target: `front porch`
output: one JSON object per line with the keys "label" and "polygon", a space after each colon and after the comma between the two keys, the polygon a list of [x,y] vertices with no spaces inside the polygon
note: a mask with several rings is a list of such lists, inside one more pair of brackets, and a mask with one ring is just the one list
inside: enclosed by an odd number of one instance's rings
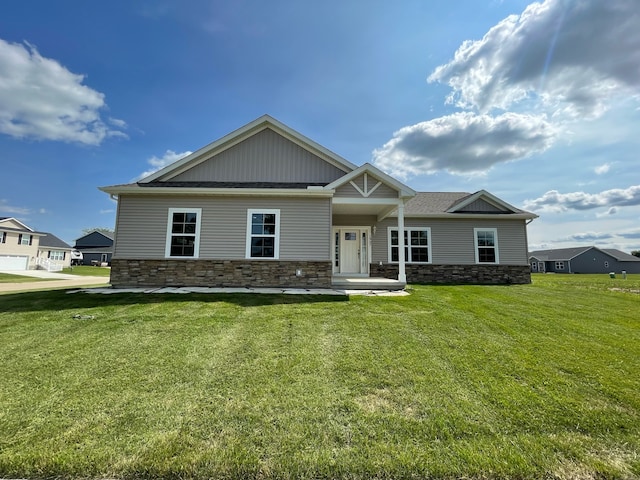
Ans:
{"label": "front porch", "polygon": [[331,285],[333,289],[354,290],[389,290],[387,291],[403,290],[406,286],[406,282],[402,282],[398,280],[394,279],[379,277],[360,277],[332,276]]}

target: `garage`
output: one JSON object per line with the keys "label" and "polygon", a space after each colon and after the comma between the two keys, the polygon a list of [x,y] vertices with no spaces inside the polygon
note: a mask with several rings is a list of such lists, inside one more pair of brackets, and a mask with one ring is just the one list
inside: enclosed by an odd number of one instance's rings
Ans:
{"label": "garage", "polygon": [[29,256],[0,255],[0,270],[7,270],[11,271],[16,270],[27,270]]}

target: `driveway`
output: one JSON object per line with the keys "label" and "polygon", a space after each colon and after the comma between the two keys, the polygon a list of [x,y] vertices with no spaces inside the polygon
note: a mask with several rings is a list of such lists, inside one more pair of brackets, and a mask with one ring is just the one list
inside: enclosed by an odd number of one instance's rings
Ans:
{"label": "driveway", "polygon": [[101,276],[82,276],[66,274],[41,270],[23,270],[19,271],[0,271],[0,273],[12,274],[24,276],[28,276],[41,279],[48,279],[45,281],[41,281],[14,283],[0,283],[0,294],[4,293],[37,290],[45,290],[65,288],[82,287],[98,285],[103,286],[109,284],[109,277]]}

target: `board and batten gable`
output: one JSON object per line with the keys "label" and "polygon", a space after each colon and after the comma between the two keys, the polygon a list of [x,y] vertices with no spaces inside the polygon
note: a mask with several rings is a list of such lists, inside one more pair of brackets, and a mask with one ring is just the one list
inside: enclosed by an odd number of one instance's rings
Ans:
{"label": "board and batten gable", "polygon": [[164,195],[121,195],[119,200],[118,227],[116,234],[114,258],[123,259],[164,259],[167,235],[168,213],[170,208],[197,208],[202,210],[199,250],[199,258],[225,260],[244,259],[246,254],[247,213],[249,209],[280,209],[280,260],[309,260],[328,261],[330,257],[331,202],[329,198],[270,197],[258,198],[232,196],[197,196],[179,197]]}
{"label": "board and batten gable", "polygon": [[[475,243],[474,228],[496,228],[498,233],[499,263],[507,265],[523,265],[528,264],[525,220],[450,218],[405,218],[405,228],[420,227],[429,227],[431,231],[431,252],[433,264],[449,264],[454,265],[475,264]],[[389,217],[376,225],[376,232],[372,236],[372,263],[388,262],[388,228],[397,228],[397,218]]]}
{"label": "board and batten gable", "polygon": [[507,212],[507,210],[500,208],[489,203],[482,199],[478,199],[457,210],[459,212],[487,213],[503,213]]}
{"label": "board and batten gable", "polygon": [[335,166],[276,132],[267,128],[224,150],[184,172],[172,177],[170,181],[205,181],[228,182],[279,182],[328,184],[344,175],[345,171]]}

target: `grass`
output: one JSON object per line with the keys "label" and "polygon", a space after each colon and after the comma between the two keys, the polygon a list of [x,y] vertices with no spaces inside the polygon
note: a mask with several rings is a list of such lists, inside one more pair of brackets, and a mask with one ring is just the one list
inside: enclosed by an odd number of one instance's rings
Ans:
{"label": "grass", "polygon": [[110,267],[86,266],[81,265],[65,268],[63,269],[62,273],[75,275],[82,276],[97,276],[110,277]]}
{"label": "grass", "polygon": [[328,297],[260,295],[69,295],[59,291],[4,295],[0,301],[0,477],[136,478],[560,478],[640,478],[640,294],[640,276],[631,274],[627,280],[587,275],[538,275],[531,286],[414,286],[410,297]]}
{"label": "grass", "polygon": [[0,273],[0,283],[23,283],[27,282],[46,281],[51,279],[36,278],[28,276],[11,274]]}

